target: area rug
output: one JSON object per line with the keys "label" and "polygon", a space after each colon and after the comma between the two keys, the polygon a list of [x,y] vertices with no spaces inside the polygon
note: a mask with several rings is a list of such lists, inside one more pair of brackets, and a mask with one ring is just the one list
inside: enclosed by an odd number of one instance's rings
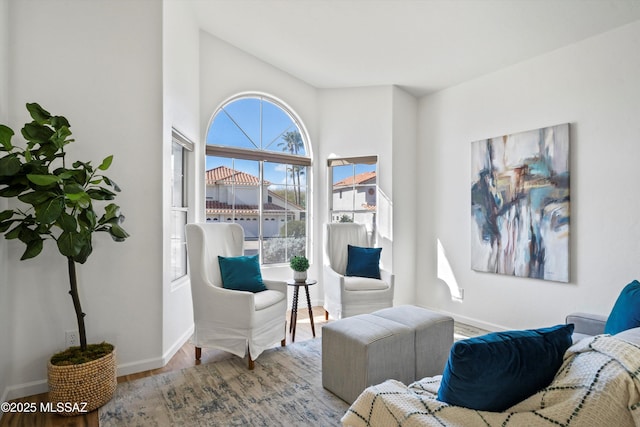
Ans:
{"label": "area rug", "polygon": [[99,410],[99,419],[101,427],[120,426],[297,426],[305,425],[338,426],[341,418],[348,408],[347,404],[323,388],[321,377],[321,339],[313,339],[265,351],[255,362],[255,368],[252,372],[247,369],[246,360],[235,357],[221,361],[193,367],[119,384],[113,399]]}

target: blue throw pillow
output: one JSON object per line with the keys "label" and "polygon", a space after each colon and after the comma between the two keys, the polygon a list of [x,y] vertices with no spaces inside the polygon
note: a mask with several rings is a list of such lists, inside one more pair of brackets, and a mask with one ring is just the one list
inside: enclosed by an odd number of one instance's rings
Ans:
{"label": "blue throw pillow", "polygon": [[479,410],[501,412],[532,395],[550,384],[562,364],[564,353],[572,344],[573,323],[534,330],[497,332],[456,342],[451,349],[438,392],[438,400],[453,405]]}
{"label": "blue throw pillow", "polygon": [[606,323],[604,332],[612,335],[622,331],[640,326],[640,282],[634,280],[623,288],[611,311]]}
{"label": "blue throw pillow", "polygon": [[242,291],[259,292],[267,289],[262,279],[258,258],[258,255],[250,256],[226,257],[218,256],[218,260],[219,264],[224,288]]}
{"label": "blue throw pillow", "polygon": [[370,248],[348,245],[348,254],[346,271],[345,276],[354,276],[381,279],[379,266],[380,256],[382,248]]}

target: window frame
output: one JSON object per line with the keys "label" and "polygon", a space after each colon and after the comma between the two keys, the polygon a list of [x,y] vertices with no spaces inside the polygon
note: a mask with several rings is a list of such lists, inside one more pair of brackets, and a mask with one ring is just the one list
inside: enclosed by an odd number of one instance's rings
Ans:
{"label": "window frame", "polygon": [[[189,175],[189,153],[194,151],[195,144],[180,132],[176,129],[172,127],[171,142],[171,182],[170,189],[171,193],[170,202],[170,231],[169,235],[170,243],[170,259],[169,278],[173,288],[177,286],[188,277],[188,263],[186,243],[186,236],[183,235],[180,243],[183,247],[180,252],[182,255],[180,263],[184,262],[184,269],[176,276],[177,267],[179,263],[175,256],[177,252],[173,250],[175,240],[180,237],[174,234],[180,225],[176,221],[178,211],[184,214],[184,224],[181,225],[183,229],[188,222],[191,215],[191,210],[189,200],[189,189],[188,185]],[[174,194],[176,174],[174,168],[174,150],[177,146],[181,148],[181,172],[180,176],[181,184],[181,196],[180,206],[176,206]]]}
{"label": "window frame", "polygon": [[[310,139],[303,124],[293,110],[285,104],[272,96],[261,93],[244,93],[229,98],[214,111],[209,122],[205,140],[207,140],[215,119],[219,114],[223,113],[226,106],[243,99],[257,99],[262,102],[266,101],[276,106],[290,118],[297,129],[304,145],[306,155],[298,155],[285,152],[280,152],[258,148],[244,148],[215,144],[205,143],[205,163],[208,156],[228,158],[234,160],[248,160],[257,162],[259,171],[259,185],[260,191],[258,205],[258,248],[260,264],[264,266],[280,266],[289,262],[264,263],[264,253],[265,243],[268,239],[264,234],[264,222],[270,218],[270,212],[265,213],[262,201],[263,193],[269,190],[264,186],[265,180],[264,175],[265,163],[281,164],[285,166],[295,166],[304,167],[307,177],[304,185],[306,194],[305,204],[303,213],[305,224],[305,255],[309,258],[312,249],[310,239],[311,223],[310,219],[312,186],[311,185],[312,160]],[[241,223],[235,214],[230,216],[225,222]],[[208,199],[205,194],[205,206]],[[206,212],[204,218],[208,220]],[[284,216],[288,219],[289,213]]]}
{"label": "window frame", "polygon": [[[346,213],[351,213],[351,217],[354,222],[357,214],[371,214],[373,218],[369,227],[370,238],[376,236],[378,213],[378,204],[377,202],[379,193],[378,168],[378,155],[371,155],[369,156],[341,157],[331,158],[327,159],[327,178],[329,191],[328,192],[328,214],[329,222],[341,222],[333,217],[337,215],[340,217]],[[352,209],[334,209],[334,167],[353,165],[354,169],[353,177],[359,175],[354,171],[357,164],[375,165],[376,180],[375,187],[375,195],[376,203],[374,212],[368,209],[356,209],[355,202]],[[351,190],[355,192],[358,187],[354,180]],[[342,199],[345,188],[339,190],[339,198]],[[364,224],[369,226],[369,223]]]}

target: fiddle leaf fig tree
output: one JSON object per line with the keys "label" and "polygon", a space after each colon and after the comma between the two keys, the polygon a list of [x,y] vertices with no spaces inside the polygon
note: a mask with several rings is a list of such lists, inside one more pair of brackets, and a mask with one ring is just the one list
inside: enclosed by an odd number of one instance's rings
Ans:
{"label": "fiddle leaf fig tree", "polygon": [[[123,242],[129,235],[121,226],[124,216],[119,213],[119,206],[108,201],[113,200],[120,189],[115,182],[103,174],[111,165],[114,156],[108,156],[97,166],[81,161],[70,162],[66,156],[65,147],[73,141],[69,123],[65,117],[52,115],[35,102],[25,105],[33,120],[21,129],[21,133],[26,142],[25,148],[15,145],[12,141],[14,131],[5,125],[0,125],[0,197],[17,198],[21,203],[16,203],[17,207],[0,212],[0,233],[4,233],[5,239],[18,239],[27,246],[20,260],[32,259],[41,253],[44,241],[48,239],[55,241],[58,250],[67,260],[71,295],[77,319],[81,351],[87,350],[86,330],[78,292],[76,263],[84,264],[92,252],[92,237],[94,232],[106,232],[117,242]],[[96,207],[95,202],[99,202],[101,208]]]}

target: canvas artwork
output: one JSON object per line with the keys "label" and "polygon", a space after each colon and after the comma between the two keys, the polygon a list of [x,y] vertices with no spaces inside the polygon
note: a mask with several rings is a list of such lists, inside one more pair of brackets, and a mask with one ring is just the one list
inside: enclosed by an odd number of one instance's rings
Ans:
{"label": "canvas artwork", "polygon": [[569,123],[550,127],[472,142],[471,229],[471,262],[473,270],[516,276],[563,282],[569,282],[570,173],[569,168]]}

